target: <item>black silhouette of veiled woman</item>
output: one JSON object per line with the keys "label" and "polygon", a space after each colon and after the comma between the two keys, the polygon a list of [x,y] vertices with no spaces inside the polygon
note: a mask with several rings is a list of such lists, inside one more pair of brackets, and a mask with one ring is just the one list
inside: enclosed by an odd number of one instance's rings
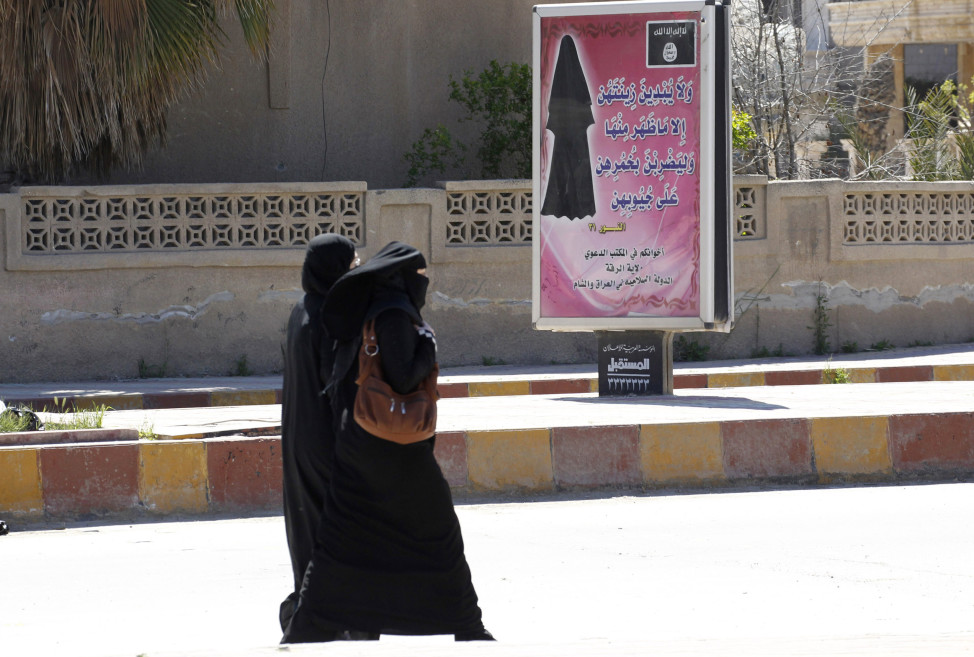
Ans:
{"label": "black silhouette of veiled woman", "polygon": [[549,169],[548,183],[541,214],[572,219],[595,215],[595,205],[587,130],[594,122],[591,97],[573,37],[566,35],[562,39],[551,86],[546,127],[555,136]]}

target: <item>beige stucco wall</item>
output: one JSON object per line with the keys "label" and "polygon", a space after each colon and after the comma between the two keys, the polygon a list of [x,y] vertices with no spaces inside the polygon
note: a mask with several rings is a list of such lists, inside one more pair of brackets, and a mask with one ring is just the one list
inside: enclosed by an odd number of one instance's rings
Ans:
{"label": "beige stucco wall", "polygon": [[[291,307],[298,298],[302,248],[148,249],[144,252],[33,252],[24,247],[25,205],[34,198],[187,198],[249,196],[274,190],[274,186],[223,185],[193,187],[37,188],[0,196],[0,291],[0,379],[6,382],[136,377],[140,362],[171,375],[226,375],[244,355],[255,373],[279,371],[284,329]],[[812,318],[818,294],[826,297],[833,351],[854,340],[862,350],[883,339],[902,347],[917,342],[950,343],[974,339],[974,183],[850,183],[831,181],[769,183],[761,177],[736,178],[737,213],[750,213],[749,235],[734,242],[737,325],[730,334],[694,333],[688,337],[711,347],[711,357],[746,357],[760,348],[802,355],[813,350]],[[589,333],[564,334],[536,331],[531,326],[531,246],[522,231],[530,225],[529,181],[482,181],[450,184],[446,189],[370,190],[360,183],[281,187],[292,194],[342,194],[363,199],[356,221],[361,254],[367,257],[392,238],[407,241],[423,249],[430,262],[430,295],[427,316],[438,332],[441,364],[595,362],[595,337]],[[501,197],[517,206],[507,214],[450,211],[449,199],[467,193],[493,204]],[[941,230],[949,241],[892,241],[873,225],[902,224],[924,233]],[[74,210],[71,221],[84,229],[87,221]],[[478,221],[484,231],[482,241],[471,232]],[[872,204],[866,210],[851,207],[866,198]],[[514,223],[511,242],[500,234]],[[474,222],[461,230],[454,222]]]}
{"label": "beige stucco wall", "polygon": [[[197,187],[153,186],[98,188],[26,188],[19,194],[0,195],[0,250],[5,261],[0,276],[0,379],[6,382],[137,377],[140,360],[157,375],[163,367],[168,375],[226,375],[243,356],[254,373],[279,372],[286,324],[292,306],[302,295],[299,276],[304,249],[148,249],[144,252],[85,251],[31,254],[24,247],[24,204],[35,198],[97,198],[225,197],[252,188],[266,191],[269,186],[214,185]],[[365,259],[390,240],[404,240],[424,250],[429,261],[430,293],[426,317],[438,331],[441,364],[588,362],[595,359],[595,337],[588,334],[557,334],[537,332],[531,328],[530,246],[446,246],[446,192],[442,189],[365,191],[358,250]],[[291,192],[334,191],[334,185],[280,186]],[[481,184],[508,192],[513,183],[521,194],[529,193],[529,182]],[[74,207],[69,224],[85,229],[85,221]],[[365,187],[360,183],[344,183],[339,186],[354,192]]]}
{"label": "beige stucco wall", "polygon": [[[852,183],[837,181],[774,182],[766,186],[767,239],[735,241],[735,282],[738,312],[736,327],[730,335],[695,336],[712,345],[713,355],[745,356],[762,348],[775,351],[780,345],[785,353],[808,354],[813,348],[813,314],[818,294],[825,295],[832,325],[828,331],[832,351],[838,352],[844,343],[856,342],[861,350],[884,339],[900,347],[916,343],[953,343],[974,340],[974,242],[867,242],[853,245],[845,244],[846,222],[854,217],[847,205],[847,194],[889,199],[885,216],[876,208],[875,215],[859,213],[861,218],[881,223],[914,222],[925,216],[928,227],[951,221],[966,222],[969,236],[974,225],[974,183]],[[945,198],[967,202],[964,207],[936,207]],[[917,205],[930,201],[930,212],[914,214]]]}

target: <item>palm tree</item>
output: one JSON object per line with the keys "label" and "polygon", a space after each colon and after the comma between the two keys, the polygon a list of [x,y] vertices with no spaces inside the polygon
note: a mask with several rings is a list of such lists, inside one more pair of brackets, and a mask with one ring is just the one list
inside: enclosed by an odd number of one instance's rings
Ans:
{"label": "palm tree", "polygon": [[138,166],[151,147],[165,140],[167,111],[189,90],[203,83],[207,63],[217,61],[218,48],[227,39],[219,24],[219,17],[235,9],[251,52],[261,58],[266,51],[272,0],[0,0],[0,171],[6,165],[18,178],[39,182],[58,182],[78,168],[104,175],[113,168]]}

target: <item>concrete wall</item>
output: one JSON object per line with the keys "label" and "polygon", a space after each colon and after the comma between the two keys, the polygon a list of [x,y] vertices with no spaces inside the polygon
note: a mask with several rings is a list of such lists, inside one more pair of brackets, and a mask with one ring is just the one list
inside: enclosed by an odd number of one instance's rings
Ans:
{"label": "concrete wall", "polygon": [[[531,324],[531,194],[529,181],[474,181],[448,184],[444,189],[368,190],[364,183],[23,188],[18,194],[0,195],[0,255],[0,380],[7,382],[135,377],[142,374],[226,375],[244,358],[255,374],[278,371],[289,309],[301,295],[299,275],[306,238],[320,230],[337,230],[353,238],[366,258],[393,238],[412,243],[428,254],[431,283],[427,318],[438,330],[441,364],[595,362],[595,336],[533,331]],[[974,337],[974,183],[923,183],[768,182],[759,176],[735,179],[736,232],[735,257],[737,324],[731,334],[689,334],[687,338],[711,346],[710,357],[747,357],[759,349],[804,355],[813,349],[813,313],[820,294],[829,308],[828,336],[833,350],[855,341],[861,350],[884,339],[894,344],[966,342]]]}
{"label": "concrete wall", "polygon": [[355,240],[364,259],[395,238],[416,245],[428,256],[431,282],[427,318],[438,331],[441,364],[588,362],[595,359],[595,338],[588,334],[553,334],[533,331],[530,321],[530,183],[526,181],[452,183],[445,189],[366,191],[364,183],[249,185],[149,186],[23,188],[18,194],[0,195],[4,266],[0,273],[0,379],[7,382],[135,377],[141,374],[227,375],[243,358],[254,373],[279,372],[289,310],[301,296],[300,271],[306,240],[323,229],[342,232]]}
{"label": "concrete wall", "polygon": [[813,315],[818,295],[823,295],[829,310],[828,336],[833,351],[838,352],[844,343],[857,343],[860,351],[884,340],[903,347],[913,343],[953,343],[974,340],[974,183],[852,183],[837,181],[775,182],[764,186],[758,178],[737,177],[737,214],[752,211],[741,208],[741,189],[756,191],[757,214],[766,217],[766,233],[758,225],[757,235],[735,241],[735,282],[738,315],[735,328],[729,335],[693,336],[712,346],[711,357],[744,356],[763,348],[797,355],[809,353],[813,347]]}

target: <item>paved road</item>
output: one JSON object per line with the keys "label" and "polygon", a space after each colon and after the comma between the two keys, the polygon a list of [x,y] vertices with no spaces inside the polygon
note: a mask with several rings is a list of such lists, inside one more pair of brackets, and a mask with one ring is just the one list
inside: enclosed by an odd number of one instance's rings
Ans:
{"label": "paved road", "polygon": [[[719,655],[903,654],[958,655],[974,650],[974,522],[974,483],[951,484],[524,499],[484,504],[464,500],[457,506],[487,626],[502,640],[498,645],[457,646],[445,637],[383,639],[380,643],[300,647],[291,651],[300,655],[431,655],[468,654],[527,655]],[[281,517],[118,525],[76,524],[0,536],[0,651],[5,655],[273,655],[280,635],[275,612],[290,579]]]}

